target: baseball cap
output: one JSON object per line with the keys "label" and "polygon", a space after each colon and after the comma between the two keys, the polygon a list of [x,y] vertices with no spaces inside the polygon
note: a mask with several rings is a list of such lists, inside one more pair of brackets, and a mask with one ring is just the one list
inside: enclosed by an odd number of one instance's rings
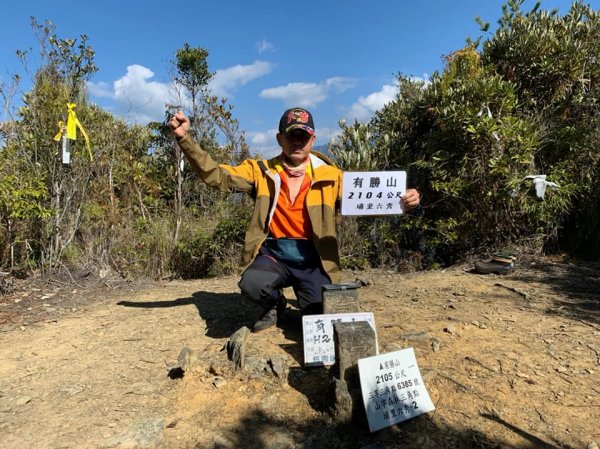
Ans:
{"label": "baseball cap", "polygon": [[288,133],[294,129],[302,129],[312,135],[314,135],[314,124],[312,116],[310,112],[302,108],[296,108],[292,108],[285,111],[282,116],[279,123],[279,132],[284,134]]}

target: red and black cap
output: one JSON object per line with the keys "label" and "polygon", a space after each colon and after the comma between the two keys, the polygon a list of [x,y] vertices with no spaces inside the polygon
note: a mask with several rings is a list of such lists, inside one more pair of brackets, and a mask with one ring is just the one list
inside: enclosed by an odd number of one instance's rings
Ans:
{"label": "red and black cap", "polygon": [[285,111],[282,116],[279,123],[279,133],[286,134],[295,129],[301,129],[307,132],[311,135],[314,135],[314,124],[312,116],[310,112],[302,108],[292,108]]}

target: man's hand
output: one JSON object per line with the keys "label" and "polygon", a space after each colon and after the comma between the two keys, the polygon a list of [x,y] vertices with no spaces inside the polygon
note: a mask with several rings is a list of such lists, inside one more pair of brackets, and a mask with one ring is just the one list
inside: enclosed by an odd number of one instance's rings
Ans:
{"label": "man's hand", "polygon": [[407,189],[405,193],[401,198],[404,210],[408,210],[412,209],[416,207],[420,204],[420,196],[419,192],[415,189]]}
{"label": "man's hand", "polygon": [[179,111],[172,115],[167,124],[175,136],[179,140],[183,138],[188,134],[190,127],[190,121],[184,113]]}

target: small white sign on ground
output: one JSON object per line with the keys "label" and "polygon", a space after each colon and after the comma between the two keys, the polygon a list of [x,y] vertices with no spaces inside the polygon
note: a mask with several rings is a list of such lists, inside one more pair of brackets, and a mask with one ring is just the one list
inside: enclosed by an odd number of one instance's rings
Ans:
{"label": "small white sign on ground", "polygon": [[367,321],[374,330],[377,349],[377,334],[374,320],[374,316],[372,312],[361,312],[357,313],[349,313],[310,315],[303,316],[303,323],[304,361],[306,366],[322,366],[332,365],[335,363],[334,324],[340,322]]}
{"label": "small white sign on ground", "polygon": [[363,401],[367,415],[370,431],[373,432],[431,411],[435,408],[423,382],[416,360],[413,348],[408,348],[398,351],[378,355],[358,360],[358,365]]}
{"label": "small white sign on ground", "polygon": [[343,172],[341,215],[387,215],[403,213],[400,197],[406,192],[406,171],[379,171],[377,172]]}

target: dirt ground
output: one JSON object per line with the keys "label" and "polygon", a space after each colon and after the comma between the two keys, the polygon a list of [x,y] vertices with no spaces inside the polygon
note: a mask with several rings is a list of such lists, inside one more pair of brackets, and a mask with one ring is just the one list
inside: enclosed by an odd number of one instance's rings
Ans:
{"label": "dirt ground", "polygon": [[[0,295],[0,438],[3,448],[172,448],[177,449],[204,448],[589,448],[600,442],[600,267],[549,259],[521,260],[514,272],[503,276],[474,274],[467,265],[445,270],[404,274],[381,272],[345,273],[345,282],[359,278],[371,284],[359,289],[361,310],[374,312],[380,354],[412,346],[436,411],[371,434],[363,416],[346,426],[332,420],[329,369],[303,367],[301,319],[293,300],[279,328],[250,336],[249,344],[258,353],[284,361],[284,368],[260,374],[235,369],[224,348],[233,332],[256,319],[255,311],[241,300],[234,277],[140,285],[100,282],[94,286],[20,281],[11,288],[5,279],[4,295]],[[179,354],[187,346],[195,356],[184,372]]]}

